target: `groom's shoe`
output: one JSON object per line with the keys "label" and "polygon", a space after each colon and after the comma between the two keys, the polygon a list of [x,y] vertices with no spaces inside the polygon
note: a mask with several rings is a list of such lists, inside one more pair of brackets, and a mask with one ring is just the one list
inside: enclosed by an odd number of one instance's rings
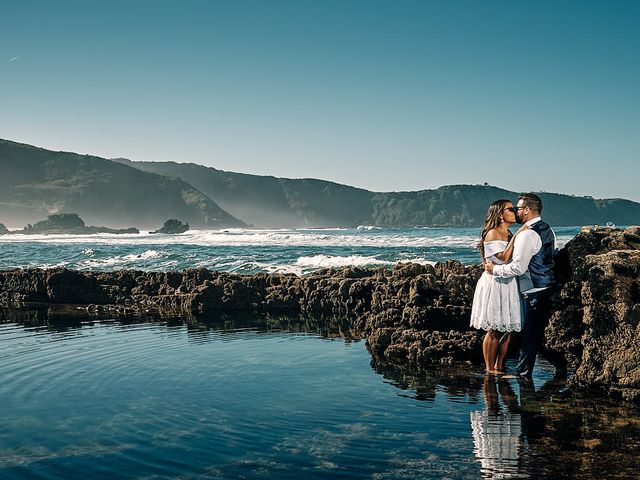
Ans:
{"label": "groom's shoe", "polygon": [[533,380],[531,376],[528,376],[518,375],[517,380],[521,388],[529,389],[533,389],[534,385]]}
{"label": "groom's shoe", "polygon": [[520,369],[516,368],[514,372],[514,375],[525,378],[526,377],[531,378],[532,376],[532,369],[526,368]]}

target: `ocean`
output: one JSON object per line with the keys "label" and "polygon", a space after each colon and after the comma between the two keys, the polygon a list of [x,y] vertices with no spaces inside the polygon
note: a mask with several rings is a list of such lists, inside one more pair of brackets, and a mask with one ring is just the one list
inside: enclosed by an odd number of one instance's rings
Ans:
{"label": "ocean", "polygon": [[[153,234],[146,232],[122,235],[110,234],[84,235],[27,235],[17,234],[0,236],[0,269],[41,267],[46,268],[63,267],[81,270],[97,270],[138,269],[150,271],[177,270],[201,268],[244,274],[261,272],[305,274],[322,268],[351,266],[364,267],[390,267],[399,262],[433,263],[453,259],[469,264],[479,263],[479,256],[476,247],[479,235],[478,228],[428,228],[383,229],[378,227],[363,226],[353,229],[284,229],[264,230],[236,229],[200,231],[193,230],[177,235]],[[559,247],[563,246],[579,231],[579,227],[555,228]]]}

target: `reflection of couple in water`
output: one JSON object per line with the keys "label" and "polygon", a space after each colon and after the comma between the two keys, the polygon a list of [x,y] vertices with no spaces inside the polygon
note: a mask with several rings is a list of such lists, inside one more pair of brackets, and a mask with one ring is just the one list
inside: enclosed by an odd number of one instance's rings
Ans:
{"label": "reflection of couple in water", "polygon": [[[517,398],[508,380],[487,375],[483,383],[486,410],[469,412],[474,446],[474,453],[481,465],[483,477],[488,478],[510,478],[527,477],[520,466],[524,439],[522,433],[522,421]],[[498,391],[502,397],[500,402]]]}
{"label": "reflection of couple in water", "polygon": [[[558,387],[566,381],[565,372],[558,372],[536,390],[533,380],[526,376],[518,376],[516,382],[503,376],[485,375],[483,389],[485,406],[483,410],[470,412],[471,433],[473,438],[475,456],[481,467],[482,478],[493,479],[504,478],[539,478],[546,467],[536,459],[540,453],[540,448],[545,448],[546,442],[540,440],[548,435],[547,414],[545,410],[545,402],[551,393],[558,391]],[[518,394],[513,389],[517,386]]]}
{"label": "reflection of couple in water", "polygon": [[[553,271],[556,239],[553,230],[541,219],[542,203],[540,197],[532,193],[520,194],[516,207],[508,200],[497,200],[490,205],[481,234],[479,249],[485,269],[476,287],[471,314],[471,326],[487,331],[483,343],[483,353],[486,372],[492,374],[505,374],[505,361],[512,332],[522,332],[520,354],[515,374],[530,377],[534,367],[537,351],[550,305],[551,288],[555,283]],[[508,228],[515,222],[521,222],[522,226],[513,236]]]}

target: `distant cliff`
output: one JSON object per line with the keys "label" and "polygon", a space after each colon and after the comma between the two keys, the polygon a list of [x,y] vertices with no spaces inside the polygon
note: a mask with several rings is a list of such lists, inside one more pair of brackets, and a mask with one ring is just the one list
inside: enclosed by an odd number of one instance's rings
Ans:
{"label": "distant cliff", "polygon": [[[500,198],[508,198],[515,202],[519,193],[487,185],[451,185],[432,190],[378,193],[322,180],[306,179],[291,179],[252,175],[224,171],[189,163],[161,162],[134,162],[119,160],[142,170],[180,178],[204,193],[232,214],[255,226],[272,227],[286,226],[353,227],[364,224],[391,227],[418,226],[444,226],[477,227],[482,225],[489,203]],[[621,225],[640,224],[640,203],[619,199],[597,199],[550,193],[540,193],[544,204],[544,217],[553,226],[615,223]]]}
{"label": "distant cliff", "polygon": [[65,152],[56,152],[0,139],[0,221],[9,225],[22,225],[40,220],[43,216],[64,212],[76,212],[91,224],[106,224],[124,227],[134,225],[144,228],[156,227],[170,217],[181,218],[196,228],[240,227],[246,225],[222,209],[211,199],[183,180],[150,173],[99,157]]}
{"label": "distant cliff", "polygon": [[372,222],[373,208],[372,195],[369,191],[322,180],[308,179],[290,179],[228,172],[191,163],[157,162],[134,162],[120,159],[118,160],[142,170],[181,179],[193,185],[218,203],[221,207],[248,223],[262,227],[353,227]]}

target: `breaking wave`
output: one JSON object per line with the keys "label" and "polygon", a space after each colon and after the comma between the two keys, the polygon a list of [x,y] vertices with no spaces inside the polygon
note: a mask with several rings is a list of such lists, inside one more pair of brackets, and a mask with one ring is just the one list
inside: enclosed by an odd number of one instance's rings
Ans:
{"label": "breaking wave", "polygon": [[[55,235],[26,235],[22,234],[0,235],[0,269],[23,268],[47,268],[64,267],[83,270],[137,269],[155,271],[201,268],[245,274],[260,272],[307,273],[323,268],[360,267],[389,267],[399,262],[413,262],[429,264],[453,258],[467,264],[476,263],[480,260],[476,249],[478,229],[431,228],[383,229],[353,229],[230,229],[210,231],[193,230],[177,235],[150,234],[146,231],[139,234]],[[556,229],[559,246],[563,246],[577,233],[578,229]]]}

